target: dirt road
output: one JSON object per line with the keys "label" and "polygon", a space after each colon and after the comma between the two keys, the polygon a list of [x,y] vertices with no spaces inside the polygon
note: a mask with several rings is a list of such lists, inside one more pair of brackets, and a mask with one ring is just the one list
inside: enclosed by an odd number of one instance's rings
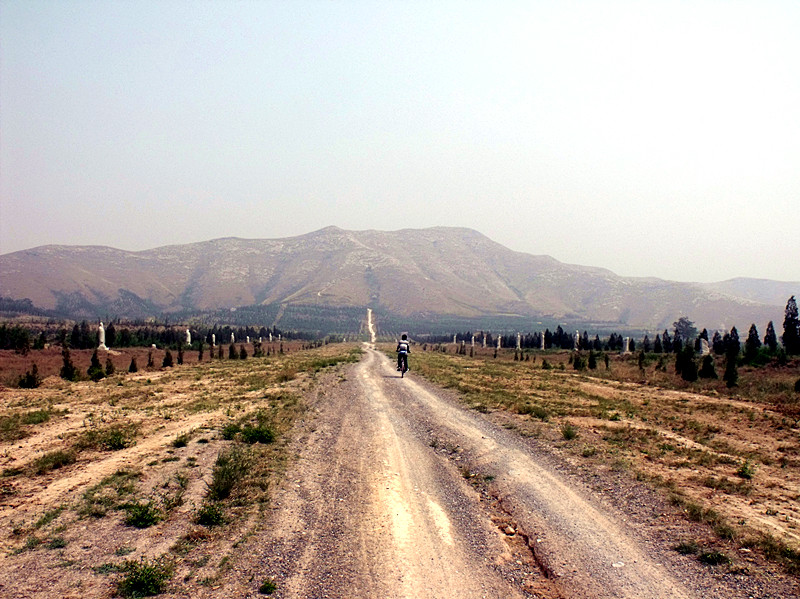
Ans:
{"label": "dirt road", "polygon": [[307,432],[298,441],[299,459],[277,495],[272,529],[261,534],[258,570],[276,579],[279,597],[396,597],[421,598],[524,597],[732,597],[729,591],[696,584],[679,555],[653,544],[626,516],[565,479],[518,436],[459,406],[411,377],[400,379],[389,359],[371,348],[345,381],[328,390]]}

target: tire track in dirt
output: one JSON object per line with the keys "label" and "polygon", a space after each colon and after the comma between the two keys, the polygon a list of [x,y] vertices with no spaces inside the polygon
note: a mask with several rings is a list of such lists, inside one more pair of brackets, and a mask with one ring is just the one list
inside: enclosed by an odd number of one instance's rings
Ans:
{"label": "tire track in dirt", "polygon": [[505,541],[479,504],[478,495],[464,480],[453,465],[428,447],[423,435],[412,429],[385,392],[377,370],[378,355],[371,351],[353,370],[354,377],[326,392],[310,432],[298,440],[299,457],[275,498],[275,513],[270,527],[254,543],[263,557],[258,569],[277,580],[277,597],[405,598],[414,599],[456,597],[468,599],[502,597],[512,599],[525,597],[517,583],[505,580],[499,564],[511,557]]}
{"label": "tire track in dirt", "polygon": [[[439,429],[451,439],[457,439],[461,448],[471,456],[470,466],[494,477],[493,488],[503,505],[531,541],[532,550],[545,569],[557,577],[560,585],[570,596],[634,598],[638,599],[667,597],[686,598],[698,596],[692,590],[686,588],[665,566],[649,556],[649,550],[621,520],[620,516],[608,512],[606,507],[596,504],[573,488],[556,473],[549,470],[525,450],[512,435],[472,413],[450,404],[411,379],[405,382],[406,389],[397,395],[398,401],[406,402],[406,413],[415,415],[434,429]],[[380,356],[383,373],[392,371],[389,360]]]}

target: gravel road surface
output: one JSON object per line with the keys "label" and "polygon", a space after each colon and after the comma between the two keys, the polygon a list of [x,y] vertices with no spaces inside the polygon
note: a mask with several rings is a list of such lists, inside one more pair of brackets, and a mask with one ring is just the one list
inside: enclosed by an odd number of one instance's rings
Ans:
{"label": "gravel road surface", "polygon": [[644,532],[638,522],[560,472],[557,463],[539,454],[520,436],[463,407],[411,374],[402,380],[387,357],[370,348],[363,359],[336,384],[321,390],[321,396],[295,444],[299,455],[276,494],[270,529],[261,534],[258,571],[273,577],[278,589],[273,596],[299,598],[506,598],[529,597],[638,598],[749,597],[732,590]]}

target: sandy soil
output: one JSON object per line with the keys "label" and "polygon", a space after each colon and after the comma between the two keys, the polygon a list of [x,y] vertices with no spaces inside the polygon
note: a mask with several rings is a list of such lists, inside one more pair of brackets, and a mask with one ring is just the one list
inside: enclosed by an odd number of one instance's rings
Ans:
{"label": "sandy soil", "polygon": [[[216,454],[227,444],[214,433],[232,410],[242,412],[262,404],[264,393],[235,386],[223,372],[146,373],[153,380],[131,392],[125,385],[51,382],[42,390],[14,392],[13,405],[40,404],[69,410],[28,438],[5,444],[1,466],[13,469],[52,449],[91,421],[136,420],[139,430],[136,444],[120,451],[81,454],[77,463],[41,476],[12,476],[12,488],[0,498],[0,597],[112,597],[118,577],[112,567],[124,560],[170,555],[177,565],[166,597],[258,597],[262,581],[272,579],[279,598],[523,598],[765,598],[800,596],[800,583],[756,562],[749,573],[715,570],[671,549],[691,525],[652,491],[618,473],[583,469],[537,438],[526,438],[507,424],[519,416],[501,412],[483,414],[463,408],[453,394],[438,389],[410,373],[402,380],[387,357],[370,348],[360,363],[321,375],[311,386],[301,377],[294,387],[305,394],[308,409],[284,442],[291,460],[280,483],[260,510],[241,508],[226,526],[210,530],[195,525],[191,518],[204,493]],[[154,497],[174,492],[177,475],[187,480],[183,501],[158,525],[142,530],[124,526],[119,512],[99,519],[80,517],[76,511],[88,488],[118,472],[135,472],[140,495]],[[194,439],[185,447],[170,446],[177,434],[192,430]],[[218,406],[208,398],[221,395],[231,400]],[[60,536],[64,545],[43,548]],[[24,548],[32,536],[43,544]],[[49,514],[53,523],[35,524]],[[198,411],[196,401],[211,402]]]}

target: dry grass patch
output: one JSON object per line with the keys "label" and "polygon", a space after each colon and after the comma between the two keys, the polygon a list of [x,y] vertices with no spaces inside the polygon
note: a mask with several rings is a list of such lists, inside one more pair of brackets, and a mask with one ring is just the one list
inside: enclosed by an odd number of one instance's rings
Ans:
{"label": "dry grass patch", "polygon": [[[259,515],[269,499],[269,492],[289,459],[285,450],[291,428],[305,409],[303,394],[329,367],[358,360],[361,351],[354,346],[333,345],[307,351],[293,351],[262,358],[205,361],[171,368],[127,374],[122,366],[111,380],[70,382],[57,379],[34,390],[5,389],[0,404],[0,490],[0,548],[9,556],[0,574],[0,584],[29,595],[94,596],[135,595],[138,582],[155,573],[160,588],[191,597],[203,582],[213,581],[237,559],[237,544],[264,520]],[[227,421],[241,426],[233,440],[227,441],[218,433]],[[161,556],[170,564],[170,570],[156,569]],[[76,541],[88,550],[78,552]],[[52,569],[60,574],[53,582]],[[97,564],[109,565],[96,571]]]}

